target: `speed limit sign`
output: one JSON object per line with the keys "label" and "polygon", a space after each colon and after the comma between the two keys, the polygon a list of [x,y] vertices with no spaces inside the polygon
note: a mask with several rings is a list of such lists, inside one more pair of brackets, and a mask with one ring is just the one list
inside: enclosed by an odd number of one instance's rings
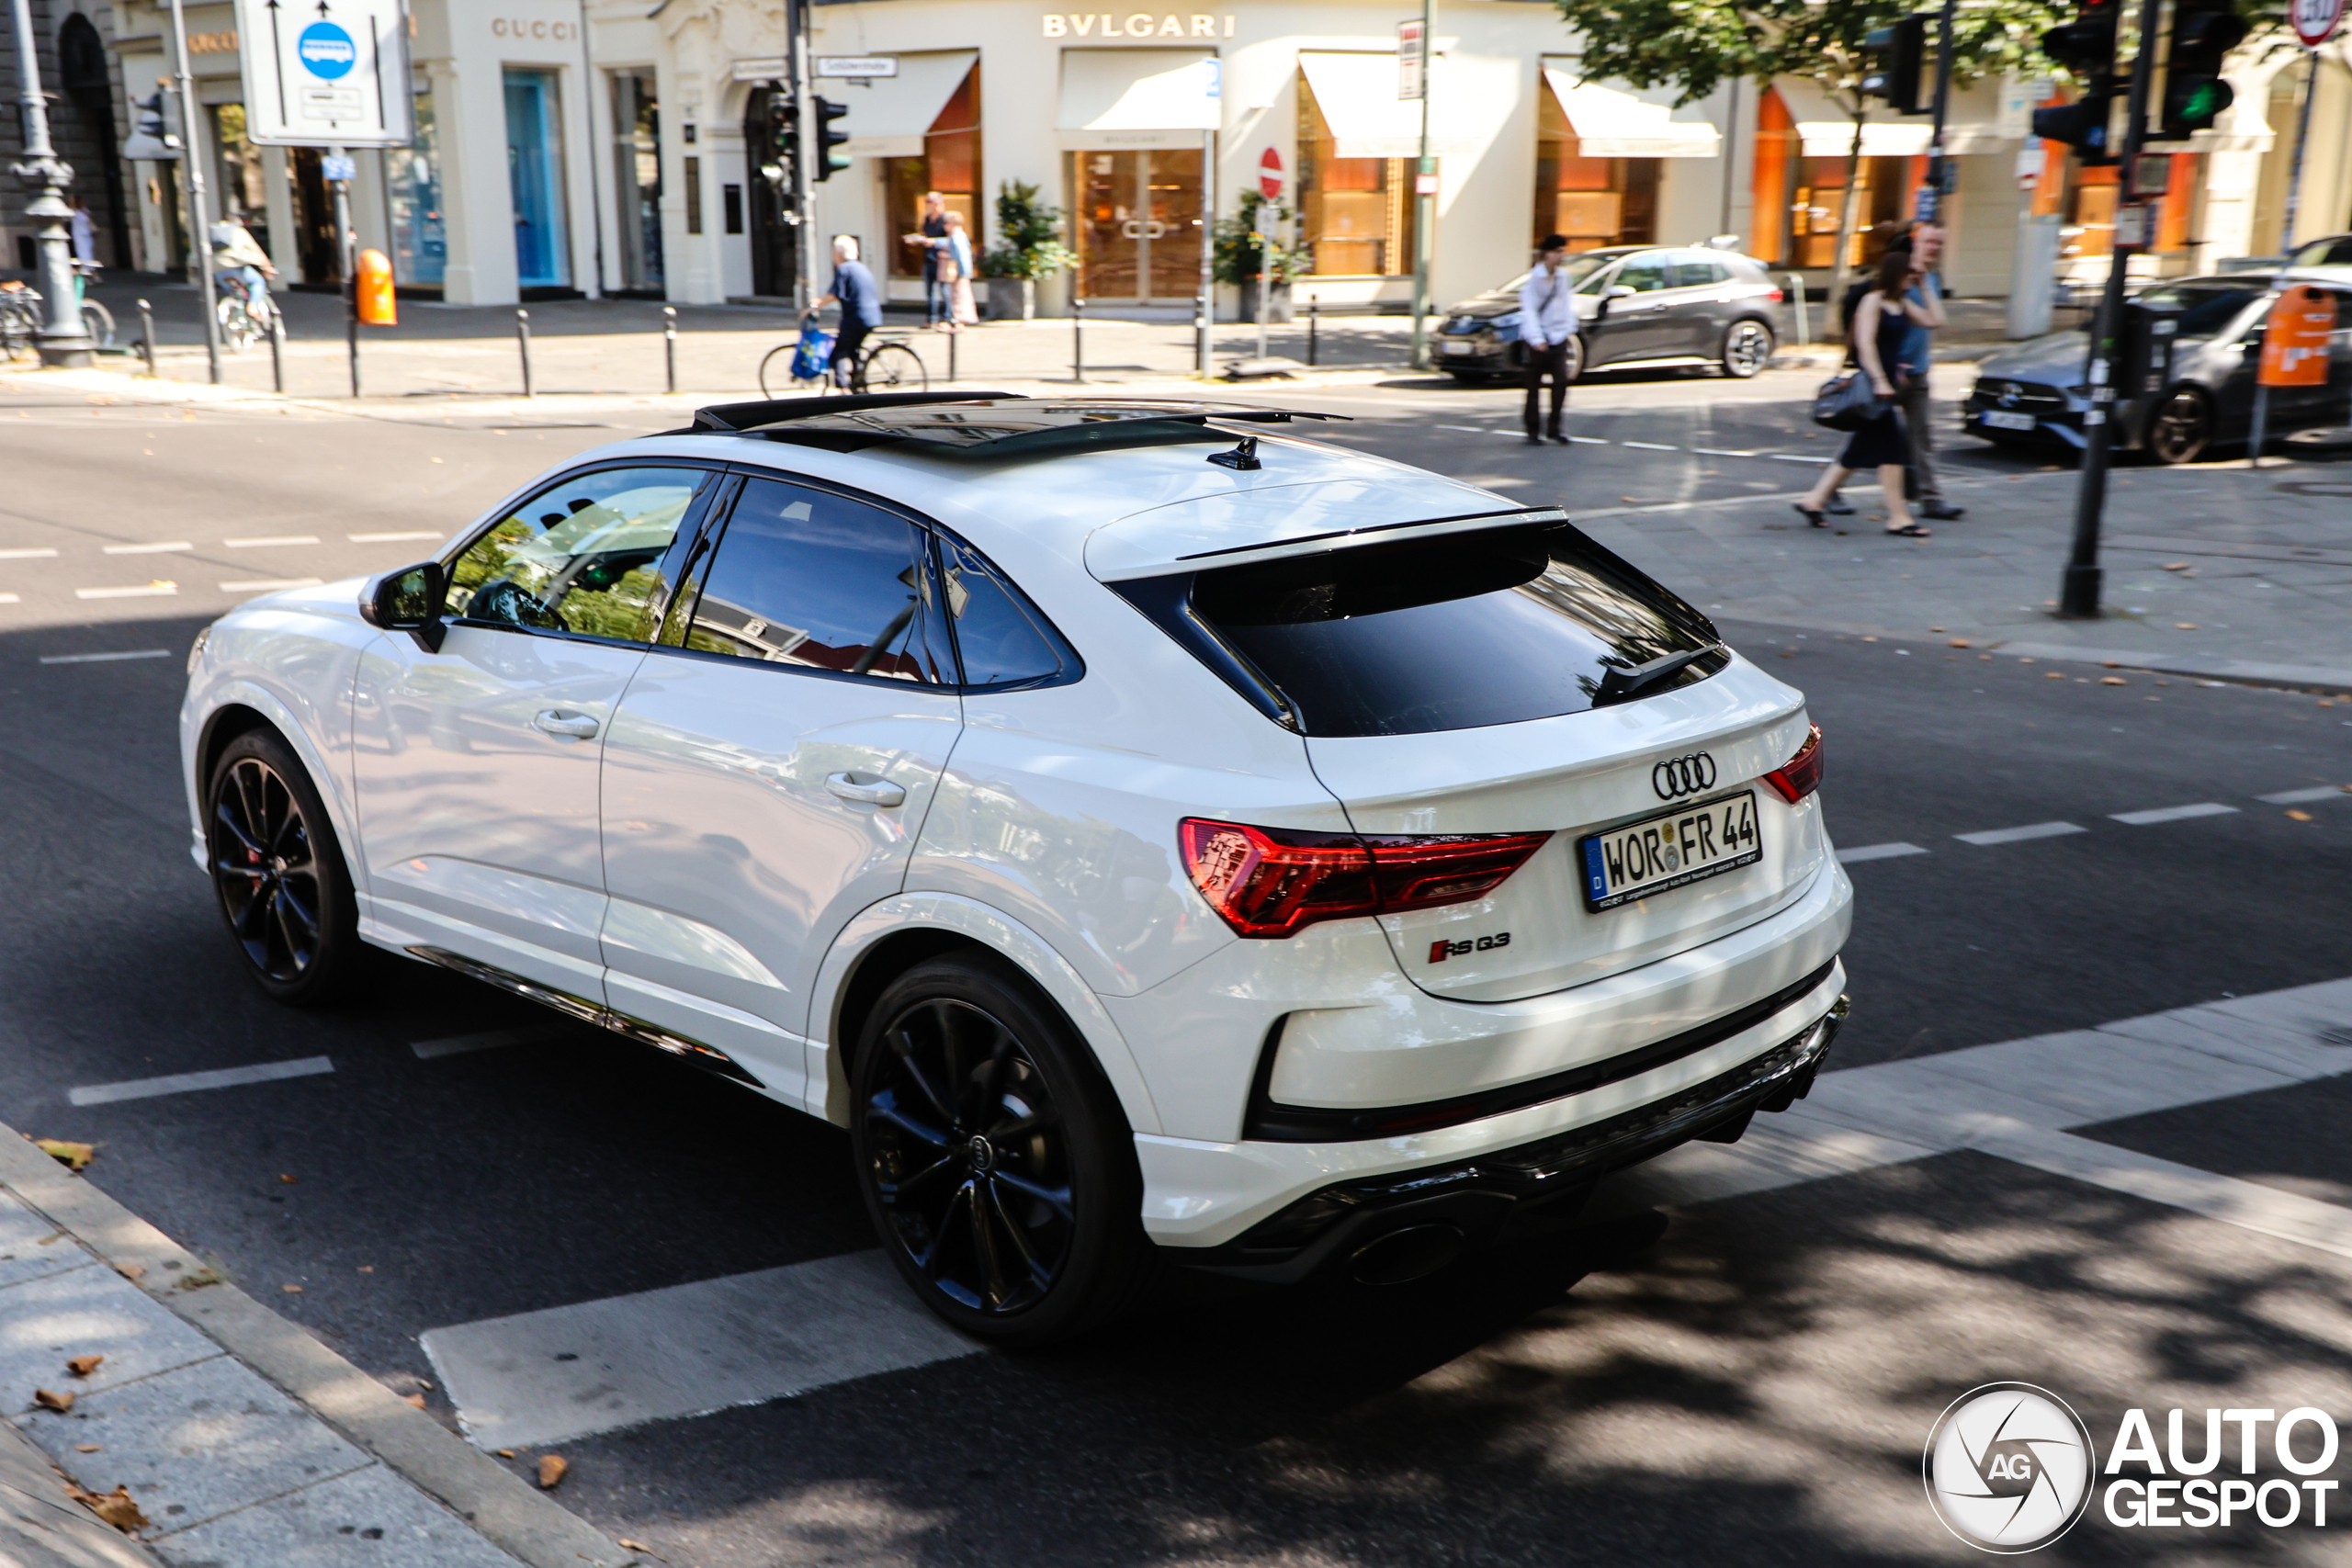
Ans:
{"label": "speed limit sign", "polygon": [[2346,0],[2292,0],[2290,6],[2291,23],[2301,42],[2307,48],[2316,49],[2333,35],[2345,15]]}

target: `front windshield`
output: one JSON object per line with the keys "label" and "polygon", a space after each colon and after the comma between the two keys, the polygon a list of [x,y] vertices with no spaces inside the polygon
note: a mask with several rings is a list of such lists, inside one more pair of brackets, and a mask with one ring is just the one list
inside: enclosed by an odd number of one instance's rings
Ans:
{"label": "front windshield", "polygon": [[[1573,256],[1561,268],[1575,292],[1590,292],[1583,286],[1611,264],[1622,259],[1626,253],[1621,251],[1587,253]],[[1532,268],[1502,286],[1500,292],[1516,294],[1534,274]]]}

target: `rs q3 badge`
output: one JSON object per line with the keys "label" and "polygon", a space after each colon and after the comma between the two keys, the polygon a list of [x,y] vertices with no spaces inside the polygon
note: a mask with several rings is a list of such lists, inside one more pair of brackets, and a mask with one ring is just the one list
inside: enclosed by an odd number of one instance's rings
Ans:
{"label": "rs q3 badge", "polygon": [[1493,935],[1458,941],[1438,940],[1431,942],[1428,961],[1432,964],[1443,963],[1450,957],[1459,956],[1507,947],[1512,939],[1510,932],[1505,932]]}

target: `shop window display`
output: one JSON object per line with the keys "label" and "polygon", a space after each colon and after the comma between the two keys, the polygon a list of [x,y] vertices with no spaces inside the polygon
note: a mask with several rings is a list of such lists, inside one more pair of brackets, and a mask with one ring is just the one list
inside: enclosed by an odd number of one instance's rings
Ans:
{"label": "shop window display", "polygon": [[1335,139],[1304,73],[1297,81],[1299,169],[1298,185],[1303,242],[1310,253],[1312,276],[1407,276],[1412,269],[1414,207],[1409,160],[1337,157]]}
{"label": "shop window display", "polygon": [[922,155],[885,159],[888,233],[882,237],[889,277],[919,281],[922,276],[923,250],[902,243],[899,236],[920,231],[923,216],[922,197],[933,189],[944,195],[946,211],[961,214],[976,256],[982,253],[988,213],[984,212],[980,121],[980,69],[976,62],[929,127]]}
{"label": "shop window display", "polygon": [[1655,243],[1660,158],[1593,158],[1582,155],[1580,140],[1550,91],[1538,94],[1538,135],[1532,243],[1554,231],[1566,236],[1572,254],[1612,245]]}

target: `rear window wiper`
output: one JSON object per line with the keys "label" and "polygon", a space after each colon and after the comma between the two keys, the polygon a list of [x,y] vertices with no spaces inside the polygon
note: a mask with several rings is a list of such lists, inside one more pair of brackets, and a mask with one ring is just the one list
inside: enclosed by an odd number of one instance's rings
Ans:
{"label": "rear window wiper", "polygon": [[1605,667],[1600,682],[1590,701],[1595,708],[1632,700],[1656,687],[1698,660],[1722,649],[1722,644],[1717,643],[1665,656],[1631,668]]}

